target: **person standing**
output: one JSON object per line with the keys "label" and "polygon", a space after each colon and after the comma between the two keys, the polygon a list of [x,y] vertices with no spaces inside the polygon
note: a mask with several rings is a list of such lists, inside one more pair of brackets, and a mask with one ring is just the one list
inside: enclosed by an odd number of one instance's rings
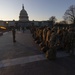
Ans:
{"label": "person standing", "polygon": [[24,26],[23,25],[22,28],[23,34],[25,30]]}
{"label": "person standing", "polygon": [[15,26],[12,30],[13,40],[14,44],[16,42],[15,37],[16,31],[15,30]]}

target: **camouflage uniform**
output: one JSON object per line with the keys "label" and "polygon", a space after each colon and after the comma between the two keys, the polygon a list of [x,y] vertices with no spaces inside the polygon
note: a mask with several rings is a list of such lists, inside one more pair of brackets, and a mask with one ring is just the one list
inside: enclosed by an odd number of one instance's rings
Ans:
{"label": "camouflage uniform", "polygon": [[47,32],[46,39],[46,46],[49,46],[49,42],[51,34],[51,31],[49,27]]}
{"label": "camouflage uniform", "polygon": [[43,30],[43,41],[45,45],[46,40],[47,30],[45,27]]}
{"label": "camouflage uniform", "polygon": [[67,36],[67,40],[66,38],[67,42],[67,51],[73,55],[74,53],[74,45],[75,41],[74,38],[75,40],[74,35],[75,35],[74,32],[73,32],[69,29],[68,35]]}
{"label": "camouflage uniform", "polygon": [[46,52],[46,56],[47,58],[52,60],[56,58],[56,51],[57,39],[57,35],[56,30],[53,30],[49,41],[50,47],[50,49]]}

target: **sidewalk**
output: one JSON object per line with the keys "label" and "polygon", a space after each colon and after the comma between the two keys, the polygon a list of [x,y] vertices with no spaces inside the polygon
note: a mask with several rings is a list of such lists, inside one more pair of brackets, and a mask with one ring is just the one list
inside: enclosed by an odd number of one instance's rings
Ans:
{"label": "sidewalk", "polygon": [[20,32],[21,31],[16,32],[16,43],[13,43],[12,36],[12,35],[11,31],[6,33],[2,36],[0,38],[0,60],[10,59],[15,58],[28,56],[41,54],[43,53],[39,50],[38,46],[37,48],[34,42],[32,37],[30,36],[32,36],[28,30],[24,33]]}

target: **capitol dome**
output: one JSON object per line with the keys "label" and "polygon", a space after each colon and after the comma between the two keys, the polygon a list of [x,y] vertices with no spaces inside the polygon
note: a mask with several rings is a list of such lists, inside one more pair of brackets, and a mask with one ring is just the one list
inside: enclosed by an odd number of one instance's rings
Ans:
{"label": "capitol dome", "polygon": [[22,5],[22,10],[20,12],[19,21],[29,21],[28,18],[29,18],[27,13],[25,9],[24,10],[24,5]]}

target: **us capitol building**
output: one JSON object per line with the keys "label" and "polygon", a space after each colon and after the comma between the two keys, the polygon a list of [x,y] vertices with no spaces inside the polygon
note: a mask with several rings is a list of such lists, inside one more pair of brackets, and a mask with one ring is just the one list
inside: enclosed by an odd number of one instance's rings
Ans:
{"label": "us capitol building", "polygon": [[29,21],[28,13],[27,12],[24,8],[24,5],[22,5],[22,10],[20,11],[19,20],[20,21]]}
{"label": "us capitol building", "polygon": [[29,18],[28,14],[24,7],[24,4],[22,4],[22,9],[19,14],[19,20],[17,21],[14,20],[10,21],[6,21],[0,20],[0,26],[10,26],[8,27],[17,26],[28,26],[32,25],[41,26],[46,25],[50,25],[50,21],[33,21],[35,20],[30,21]]}

